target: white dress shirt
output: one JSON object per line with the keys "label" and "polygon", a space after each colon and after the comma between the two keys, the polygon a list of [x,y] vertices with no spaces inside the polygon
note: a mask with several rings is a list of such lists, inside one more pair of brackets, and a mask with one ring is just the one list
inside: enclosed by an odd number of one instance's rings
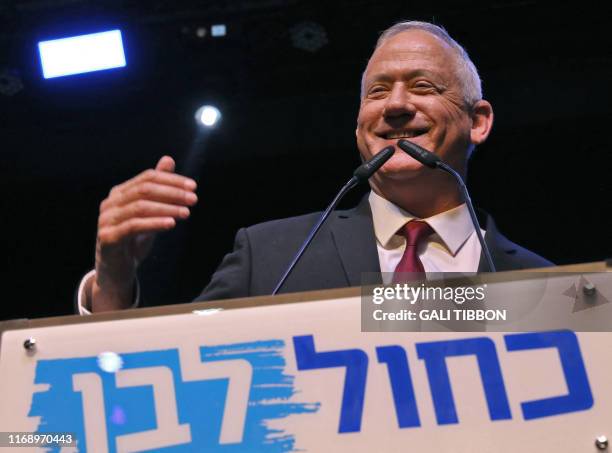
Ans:
{"label": "white dress shirt", "polygon": [[[428,223],[435,232],[418,246],[417,252],[426,272],[457,272],[470,273],[478,270],[481,251],[481,247],[472,225],[468,210],[465,204],[425,219],[418,219]],[[418,218],[403,210],[392,203],[371,191],[369,197],[369,201],[372,213],[378,253],[381,271],[385,273],[393,273],[402,256],[405,249],[405,238],[395,233],[407,222]],[[82,278],[78,291],[78,308],[80,314],[91,314],[84,304],[91,292],[95,271],[92,270]],[[137,306],[140,292],[137,284],[137,292],[133,308]]]}
{"label": "white dress shirt", "polygon": [[372,213],[374,228],[381,271],[385,273],[393,273],[403,254],[406,246],[406,241],[404,237],[397,234],[398,230],[409,221],[417,219],[428,223],[435,232],[418,245],[417,253],[426,272],[458,272],[469,273],[477,271],[480,259],[481,247],[471,221],[467,206],[463,204],[452,209],[425,219],[418,218],[371,191],[369,197],[369,201]]}

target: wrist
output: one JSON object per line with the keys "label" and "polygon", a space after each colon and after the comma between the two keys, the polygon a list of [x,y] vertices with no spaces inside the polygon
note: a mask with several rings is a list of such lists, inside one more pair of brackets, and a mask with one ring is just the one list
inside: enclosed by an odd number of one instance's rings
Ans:
{"label": "wrist", "polygon": [[91,288],[91,304],[92,312],[96,312],[125,309],[133,305],[134,300],[135,276],[126,279],[122,279],[118,283],[104,277],[97,273]]}

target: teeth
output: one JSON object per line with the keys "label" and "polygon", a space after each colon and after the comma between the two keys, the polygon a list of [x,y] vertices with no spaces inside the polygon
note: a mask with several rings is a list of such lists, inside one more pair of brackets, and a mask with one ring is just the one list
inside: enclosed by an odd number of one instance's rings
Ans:
{"label": "teeth", "polygon": [[386,138],[389,139],[411,138],[421,134],[423,132],[407,131],[401,131],[397,132],[393,132],[388,134],[386,134]]}

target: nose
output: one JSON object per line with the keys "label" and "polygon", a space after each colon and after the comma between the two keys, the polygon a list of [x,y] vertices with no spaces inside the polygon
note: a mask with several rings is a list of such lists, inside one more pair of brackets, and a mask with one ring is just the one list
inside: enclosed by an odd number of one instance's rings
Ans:
{"label": "nose", "polygon": [[399,82],[394,84],[390,93],[385,102],[383,110],[383,116],[387,119],[402,117],[410,117],[414,116],[416,112],[416,108],[411,101],[411,97],[404,84]]}

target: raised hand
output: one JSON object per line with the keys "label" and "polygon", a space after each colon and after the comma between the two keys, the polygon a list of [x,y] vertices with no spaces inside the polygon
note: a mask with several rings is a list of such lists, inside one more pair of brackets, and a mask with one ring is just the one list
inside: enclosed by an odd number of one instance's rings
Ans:
{"label": "raised hand", "polygon": [[91,309],[95,312],[125,308],[132,304],[137,266],[148,254],[156,233],[172,229],[178,220],[187,219],[190,214],[189,208],[197,202],[195,181],[175,173],[175,162],[170,156],[163,156],[154,169],[147,170],[127,181],[112,188],[107,198],[101,203],[98,224],[95,265],[96,275],[91,294]]}

